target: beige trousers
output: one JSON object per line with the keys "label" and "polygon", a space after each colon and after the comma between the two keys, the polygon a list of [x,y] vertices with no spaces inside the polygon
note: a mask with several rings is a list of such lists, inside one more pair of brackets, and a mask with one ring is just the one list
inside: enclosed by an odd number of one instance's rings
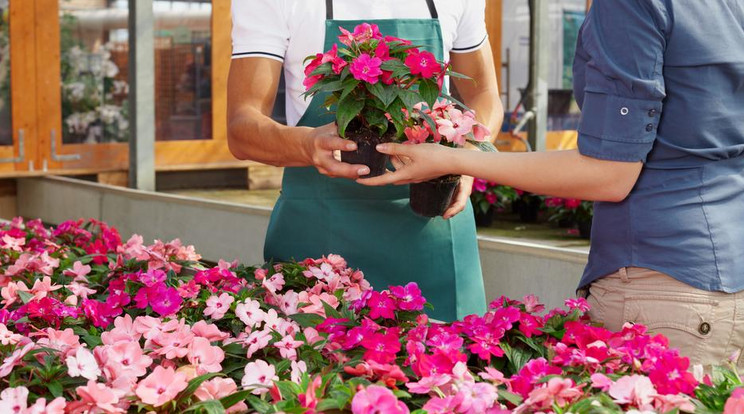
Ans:
{"label": "beige trousers", "polygon": [[627,267],[590,284],[587,300],[591,306],[589,314],[593,320],[614,331],[620,330],[625,322],[639,323],[647,326],[650,332],[662,334],[668,338],[671,346],[679,349],[681,354],[690,358],[691,364],[711,365],[723,362],[733,357],[739,366],[744,366],[744,357],[741,352],[744,347],[744,291],[736,293],[713,292],[697,289],[659,272],[643,268]]}

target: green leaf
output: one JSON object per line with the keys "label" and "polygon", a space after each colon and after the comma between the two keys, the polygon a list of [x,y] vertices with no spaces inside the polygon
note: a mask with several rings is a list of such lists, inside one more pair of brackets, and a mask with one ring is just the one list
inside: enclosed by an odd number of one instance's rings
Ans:
{"label": "green leaf", "polygon": [[320,301],[322,303],[327,317],[339,319],[343,316],[334,308],[330,305],[324,301]]}
{"label": "green leaf", "polygon": [[34,295],[30,293],[23,291],[18,290],[17,293],[21,299],[24,304],[27,304],[32,298],[33,300]]}
{"label": "green leaf", "polygon": [[60,397],[63,395],[64,388],[60,382],[56,380],[55,380],[46,384],[46,386],[49,391],[55,398]]}
{"label": "green leaf", "polygon": [[205,400],[192,405],[183,412],[189,412],[194,411],[199,413],[214,414],[223,414],[226,412],[223,406],[220,401],[216,400]]}
{"label": "green leaf", "polygon": [[391,59],[382,63],[381,68],[383,70],[392,72],[392,77],[400,77],[410,73],[410,69],[399,59]]}
{"label": "green leaf", "polygon": [[505,400],[516,406],[520,405],[523,401],[522,397],[516,394],[509,392],[505,390],[498,390],[498,394],[500,398],[501,399]]}
{"label": "green leaf", "polygon": [[396,88],[384,86],[381,82],[379,82],[372,84],[367,84],[366,87],[369,92],[380,100],[383,106],[387,109],[390,104],[397,98]]}
{"label": "green leaf", "polygon": [[264,401],[257,397],[250,395],[247,399],[248,402],[254,409],[260,413],[266,413],[270,412],[271,408],[272,408],[270,404]]}
{"label": "green leaf", "polygon": [[405,89],[397,89],[397,93],[399,97],[407,109],[410,111],[412,110],[413,106],[422,101],[421,97],[416,93],[412,91]]}
{"label": "green leaf", "polygon": [[341,410],[345,407],[339,404],[339,401],[331,399],[323,399],[318,402],[316,409],[318,412],[322,412],[330,410]]}
{"label": "green leaf", "polygon": [[352,78],[347,78],[349,79],[344,80],[343,84],[344,84],[343,90],[339,99],[342,100],[347,97],[350,93],[356,89],[360,82],[356,79]]}
{"label": "green leaf", "polygon": [[299,324],[304,328],[310,327],[314,327],[318,325],[324,321],[323,317],[319,315],[311,313],[296,313],[298,314],[289,315],[289,319],[290,318]]}
{"label": "green leaf", "polygon": [[220,399],[220,402],[225,409],[229,408],[245,400],[250,396],[251,396],[252,390],[243,390],[229,395]]}
{"label": "green leaf", "polygon": [[423,80],[419,86],[419,93],[421,94],[422,100],[426,102],[432,108],[439,95],[440,91],[436,82],[431,80],[427,80]]}
{"label": "green leaf", "polygon": [[180,392],[176,398],[176,400],[181,400],[185,398],[190,397],[198,388],[202,383],[215,377],[224,375],[221,373],[208,373],[196,377],[189,382],[187,388]]}
{"label": "green leaf", "polygon": [[328,75],[334,74],[332,67],[332,64],[329,62],[330,63],[325,63],[321,65],[312,72],[307,76]]}
{"label": "green leaf", "polygon": [[319,82],[320,86],[319,90],[322,92],[333,92],[341,90],[344,88],[343,82],[340,80],[335,80],[333,81],[323,82]]}
{"label": "green leaf", "polygon": [[336,114],[339,134],[341,137],[345,137],[346,128],[351,121],[360,113],[364,106],[364,101],[355,99],[354,95],[349,95],[342,100],[339,101]]}

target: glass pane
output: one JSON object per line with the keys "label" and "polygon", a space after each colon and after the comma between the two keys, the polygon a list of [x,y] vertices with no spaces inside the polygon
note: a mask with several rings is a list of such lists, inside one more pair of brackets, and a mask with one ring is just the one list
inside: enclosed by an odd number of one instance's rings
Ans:
{"label": "glass pane", "polygon": [[127,74],[128,58],[128,2],[119,0],[59,0],[60,14],[62,112],[63,120],[63,143],[107,143],[128,141],[130,132],[128,110],[128,78]]}
{"label": "glass pane", "polygon": [[10,75],[9,22],[9,14],[8,12],[9,0],[0,0],[0,145],[4,146],[9,145],[13,145],[13,135],[11,122],[12,116],[11,112]]}
{"label": "glass pane", "polygon": [[154,0],[155,22],[155,62],[156,136],[158,140],[195,140],[212,138],[211,63],[211,23],[212,5],[211,0],[196,0],[184,1]]}

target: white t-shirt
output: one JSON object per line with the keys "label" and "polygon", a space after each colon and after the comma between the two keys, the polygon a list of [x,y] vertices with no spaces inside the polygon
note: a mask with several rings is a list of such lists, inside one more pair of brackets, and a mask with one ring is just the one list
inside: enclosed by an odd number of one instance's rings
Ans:
{"label": "white t-shirt", "polygon": [[[324,52],[325,24],[326,13],[325,0],[232,0],[233,35],[233,58],[262,57],[283,61],[287,95],[286,106],[287,124],[296,125],[310,102],[300,95],[305,91],[302,83],[304,76],[303,60],[308,56]],[[462,53],[471,52],[481,47],[487,40],[485,21],[485,0],[435,0],[443,37],[445,60],[449,60],[449,53]],[[333,0],[334,19],[339,20],[387,19],[396,18],[427,18],[431,16],[425,0]]]}

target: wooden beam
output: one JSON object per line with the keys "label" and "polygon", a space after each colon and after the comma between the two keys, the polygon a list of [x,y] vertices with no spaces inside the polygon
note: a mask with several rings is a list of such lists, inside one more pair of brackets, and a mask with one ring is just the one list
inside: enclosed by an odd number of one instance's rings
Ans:
{"label": "wooden beam", "polygon": [[485,15],[487,29],[489,36],[499,87],[502,88],[502,35],[503,13],[503,5],[502,0],[487,0]]}
{"label": "wooden beam", "polygon": [[231,57],[231,21],[230,0],[212,0],[212,60],[212,139],[226,147],[227,135],[227,127],[226,123],[227,113],[227,81]]}

